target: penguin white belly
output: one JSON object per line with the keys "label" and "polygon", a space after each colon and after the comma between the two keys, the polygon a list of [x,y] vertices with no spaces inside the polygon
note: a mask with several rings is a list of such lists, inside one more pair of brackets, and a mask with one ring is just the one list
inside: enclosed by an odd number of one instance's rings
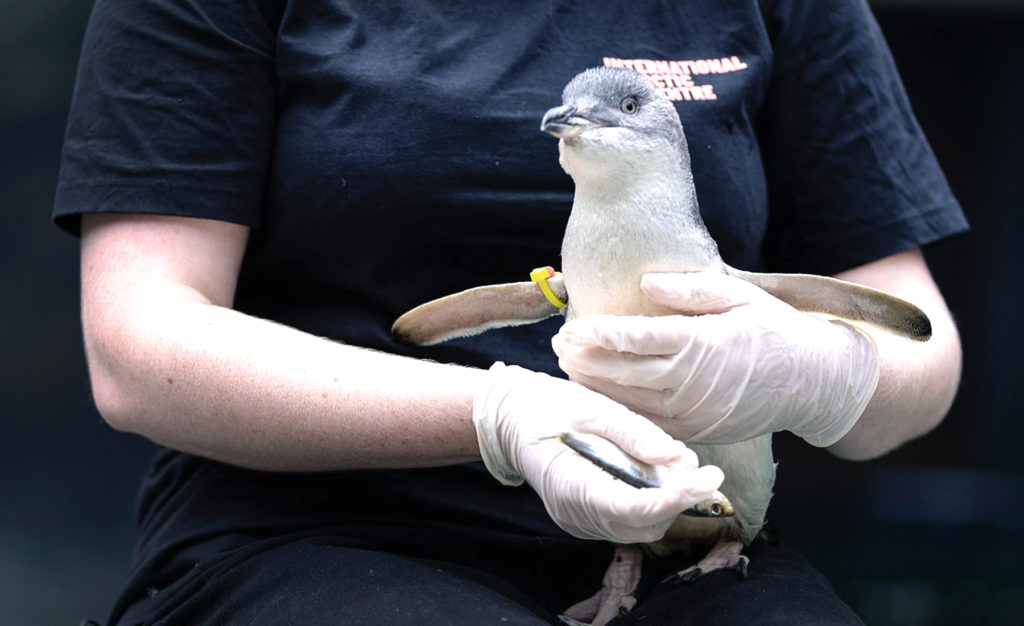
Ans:
{"label": "penguin white belly", "polygon": [[[645,273],[698,271],[703,270],[726,271],[713,244],[704,233],[687,236],[672,228],[652,228],[652,222],[624,222],[621,215],[608,215],[601,211],[589,210],[584,201],[577,199],[567,225],[561,252],[561,263],[566,290],[570,295],[566,319],[587,315],[664,315],[674,313],[671,309],[653,304],[640,289],[641,278]],[[635,213],[637,208],[621,206],[623,214]]]}
{"label": "penguin white belly", "polygon": [[[675,271],[725,271],[716,249],[701,237],[686,241],[670,228],[652,229],[651,222],[624,223],[620,215],[607,215],[604,211],[590,210],[578,197],[563,240],[562,261],[566,291],[569,295],[568,319],[600,314],[657,316],[677,313],[671,309],[653,304],[639,288],[643,273]],[[762,527],[776,475],[771,449],[771,434],[750,440],[727,445],[689,444],[700,459],[701,465],[710,464],[720,466],[726,477],[720,491],[728,497],[736,513],[732,518],[705,519],[681,516],[662,542],[651,547],[654,551],[686,549],[695,544],[713,543],[719,539],[749,543]],[[699,229],[696,236],[707,232]]]}

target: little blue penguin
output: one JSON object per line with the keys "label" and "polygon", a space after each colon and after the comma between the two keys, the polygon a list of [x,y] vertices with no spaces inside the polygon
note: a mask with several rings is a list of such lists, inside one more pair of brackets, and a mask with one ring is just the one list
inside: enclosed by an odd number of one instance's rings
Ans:
{"label": "little blue penguin", "polygon": [[[701,271],[727,273],[749,281],[799,309],[857,323],[868,323],[907,337],[925,341],[930,335],[930,321],[916,306],[879,291],[822,276],[752,273],[726,266],[701,217],[683,127],[675,107],[649,79],[629,69],[594,68],[577,75],[563,90],[561,105],[546,112],[540,129],[559,138],[559,162],[575,183],[574,201],[562,243],[561,274],[547,282],[547,296],[532,281],[480,287],[424,304],[398,318],[392,330],[397,336],[423,346],[491,328],[535,321],[560,312],[568,318],[593,315],[666,315],[678,312],[652,304],[639,287],[644,273]],[[716,569],[733,568],[745,576],[747,560],[739,551],[761,531],[776,477],[770,434],[730,445],[688,444],[703,464],[719,465],[726,477],[720,489],[732,507],[728,516],[680,516],[662,540],[645,548],[656,554],[686,549],[700,562],[676,575],[687,580]],[[633,605],[632,591],[639,577],[641,554],[636,546],[619,546],[602,591],[566,611],[566,622],[603,624]]]}
{"label": "little blue penguin", "polygon": [[[562,244],[562,267],[568,300],[567,318],[597,314],[658,315],[677,313],[654,305],[640,290],[641,275],[653,272],[728,271],[699,213],[686,138],[676,109],[649,80],[630,70],[598,68],[580,74],[565,87],[562,106],[547,111],[541,129],[559,137],[560,164],[576,183],[574,202]],[[718,518],[679,517],[662,540],[649,548],[657,552],[691,548],[691,544],[715,546],[705,559],[684,575],[689,576],[723,567],[746,566],[739,547],[751,541],[762,528],[776,475],[769,434],[730,445],[689,445],[703,464],[718,465],[727,477],[720,489],[730,501],[735,515]],[[629,594],[614,599],[607,592],[566,612],[572,617],[593,620],[629,607]],[[622,552],[636,548],[622,546],[615,559],[640,562],[635,556],[626,557]]]}

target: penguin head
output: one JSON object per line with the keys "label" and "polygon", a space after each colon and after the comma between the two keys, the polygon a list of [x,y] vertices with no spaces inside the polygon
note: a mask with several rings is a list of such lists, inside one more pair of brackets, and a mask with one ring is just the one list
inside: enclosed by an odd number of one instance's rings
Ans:
{"label": "penguin head", "polygon": [[658,160],[681,150],[687,161],[682,125],[674,106],[649,79],[634,70],[602,67],[587,70],[574,77],[563,90],[562,105],[548,110],[542,119],[541,130],[559,138],[562,167],[575,178],[583,167],[595,171],[615,167],[632,169],[644,166],[645,161]]}

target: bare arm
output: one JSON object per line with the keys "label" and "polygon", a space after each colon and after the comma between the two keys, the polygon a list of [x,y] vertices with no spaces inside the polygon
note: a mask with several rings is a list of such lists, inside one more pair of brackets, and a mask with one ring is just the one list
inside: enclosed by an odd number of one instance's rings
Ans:
{"label": "bare arm", "polygon": [[849,459],[866,459],[881,455],[935,427],[948,412],[958,387],[961,369],[961,350],[959,336],[951,315],[919,249],[890,256],[838,274],[837,278],[879,288],[916,304],[928,314],[933,328],[933,336],[928,342],[916,342],[884,333],[872,333],[881,357],[880,379],[874,396],[852,430],[829,449],[837,455]]}
{"label": "bare arm", "polygon": [[235,286],[249,231],[241,226],[209,220],[154,216],[103,215],[82,217],[82,312],[89,369],[95,401],[103,417],[116,429],[137,433],[163,445],[247,467],[261,469],[307,471],[370,467],[403,467],[441,465],[480,458],[472,421],[472,390],[484,372],[391,355],[337,343],[231,310]]}
{"label": "bare arm", "polygon": [[[724,479],[718,467],[697,468],[697,456],[641,416],[574,383],[500,364],[486,371],[434,363],[342,345],[230,309],[248,233],[244,227],[209,220],[147,216],[95,216],[83,218],[83,315],[88,362],[96,404],[109,423],[173,448],[255,469],[309,471],[358,468],[435,466],[479,459],[482,440],[491,472],[504,484],[527,481],[537,490],[554,522],[573,535],[625,543],[648,542],[660,538],[680,512],[711,496]],[[635,490],[563,446],[554,436],[561,432],[588,433],[614,441],[639,459],[673,466],[668,478],[660,488]],[[474,419],[484,433],[478,441]]]}

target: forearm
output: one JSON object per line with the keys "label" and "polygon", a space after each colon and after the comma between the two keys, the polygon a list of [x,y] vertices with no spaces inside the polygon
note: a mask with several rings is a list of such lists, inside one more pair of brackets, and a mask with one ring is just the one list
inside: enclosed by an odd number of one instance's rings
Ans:
{"label": "forearm", "polygon": [[568,321],[553,341],[562,368],[574,379],[645,414],[672,435],[683,440],[706,443],[729,443],[780,430],[792,431],[815,445],[829,445],[834,454],[851,459],[874,458],[933,428],[946,414],[956,392],[960,368],[959,340],[952,318],[919,250],[911,250],[848,271],[838,277],[880,289],[919,305],[931,319],[934,334],[926,343],[901,337],[877,327],[859,324],[873,339],[877,350],[846,327],[812,319],[750,283],[717,273],[647,274],[640,285],[654,304],[687,314],[652,317],[628,316],[596,316]]}
{"label": "forearm", "polygon": [[927,313],[932,323],[933,334],[930,340],[921,343],[874,329],[865,329],[874,340],[879,352],[881,372],[877,388],[867,407],[853,428],[838,442],[829,449],[842,458],[863,459],[877,457],[934,428],[948,412],[957,391],[961,369],[961,350],[959,336],[953,319],[917,250],[890,258],[891,262],[902,264],[907,271],[888,268],[880,282],[870,264],[838,276],[844,279],[883,288],[916,304]]}
{"label": "forearm", "polygon": [[251,468],[296,471],[333,470],[350,468],[432,466],[479,459],[472,421],[472,389],[481,372],[342,345],[192,298],[142,298],[120,303],[119,323],[85,328],[94,393],[100,412],[116,428],[133,432],[170,447]]}

